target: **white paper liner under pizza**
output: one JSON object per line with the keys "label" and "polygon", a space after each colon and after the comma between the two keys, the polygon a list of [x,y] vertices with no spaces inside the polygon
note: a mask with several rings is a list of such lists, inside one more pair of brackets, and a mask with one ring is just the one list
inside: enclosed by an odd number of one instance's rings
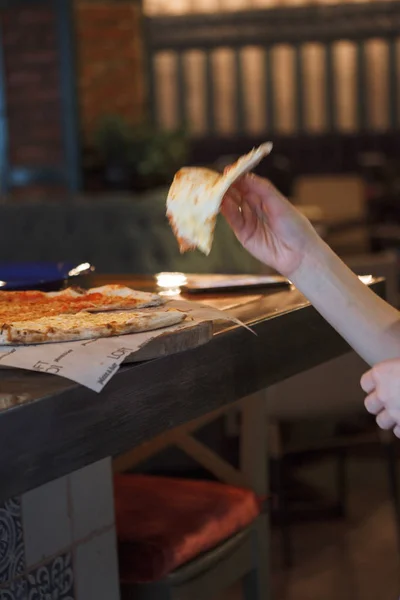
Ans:
{"label": "white paper liner under pizza", "polygon": [[122,363],[149,359],[189,349],[208,342],[212,336],[212,321],[225,320],[242,323],[223,311],[192,302],[177,300],[164,300],[160,296],[138,292],[122,286],[105,286],[86,291],[70,289],[57,293],[48,294],[41,292],[0,292],[0,316],[2,323],[0,338],[0,367],[26,369],[61,376],[81,384],[99,393],[117,371]]}

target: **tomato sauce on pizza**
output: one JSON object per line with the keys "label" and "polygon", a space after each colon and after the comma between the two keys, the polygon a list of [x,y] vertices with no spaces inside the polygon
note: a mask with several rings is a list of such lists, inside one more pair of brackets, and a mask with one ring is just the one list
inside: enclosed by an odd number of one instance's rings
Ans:
{"label": "tomato sauce on pizza", "polygon": [[82,311],[89,312],[98,312],[134,309],[160,305],[163,301],[158,295],[132,290],[124,286],[112,285],[86,291],[81,289],[69,288],[60,292],[48,293],[37,291],[18,291],[12,292],[0,291],[0,324],[12,321],[29,321],[36,318],[55,316],[65,314],[77,314]]}

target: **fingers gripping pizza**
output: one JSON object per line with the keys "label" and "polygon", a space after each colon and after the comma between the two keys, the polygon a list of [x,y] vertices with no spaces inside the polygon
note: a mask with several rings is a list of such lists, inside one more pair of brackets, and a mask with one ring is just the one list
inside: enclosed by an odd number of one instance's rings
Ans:
{"label": "fingers gripping pizza", "polygon": [[141,309],[160,306],[164,301],[158,295],[132,290],[126,287],[117,285],[108,285],[86,291],[74,288],[69,288],[60,292],[48,293],[37,291],[9,292],[0,292],[0,345],[31,344],[91,339],[153,330],[174,325],[185,319],[186,315],[180,311],[166,310],[141,311]]}
{"label": "fingers gripping pizza", "polygon": [[253,169],[272,149],[272,143],[265,143],[241,158],[222,174],[206,168],[186,167],[179,170],[176,174],[169,191],[167,199],[167,216],[179,244],[181,252],[198,248],[206,255],[210,254],[216,221],[224,196],[230,187],[242,176]]}

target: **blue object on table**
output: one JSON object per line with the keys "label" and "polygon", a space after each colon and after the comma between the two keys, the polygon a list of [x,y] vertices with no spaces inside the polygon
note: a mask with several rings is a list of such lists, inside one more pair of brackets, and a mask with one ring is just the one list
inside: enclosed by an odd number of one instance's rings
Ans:
{"label": "blue object on table", "polygon": [[85,276],[94,271],[94,267],[88,263],[77,264],[66,262],[53,263],[49,262],[19,263],[10,263],[0,262],[0,290],[32,290],[53,291],[61,289],[65,285],[77,285],[80,278]]}

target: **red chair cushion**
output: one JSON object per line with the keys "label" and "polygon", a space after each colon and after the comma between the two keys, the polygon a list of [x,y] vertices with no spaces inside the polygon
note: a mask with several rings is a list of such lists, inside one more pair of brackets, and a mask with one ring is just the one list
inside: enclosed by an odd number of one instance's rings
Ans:
{"label": "red chair cushion", "polygon": [[141,475],[124,475],[115,475],[115,500],[120,572],[121,581],[125,583],[134,583],[156,581],[211,548],[215,547],[251,523],[260,513],[262,504],[252,491],[209,481],[198,481]]}

